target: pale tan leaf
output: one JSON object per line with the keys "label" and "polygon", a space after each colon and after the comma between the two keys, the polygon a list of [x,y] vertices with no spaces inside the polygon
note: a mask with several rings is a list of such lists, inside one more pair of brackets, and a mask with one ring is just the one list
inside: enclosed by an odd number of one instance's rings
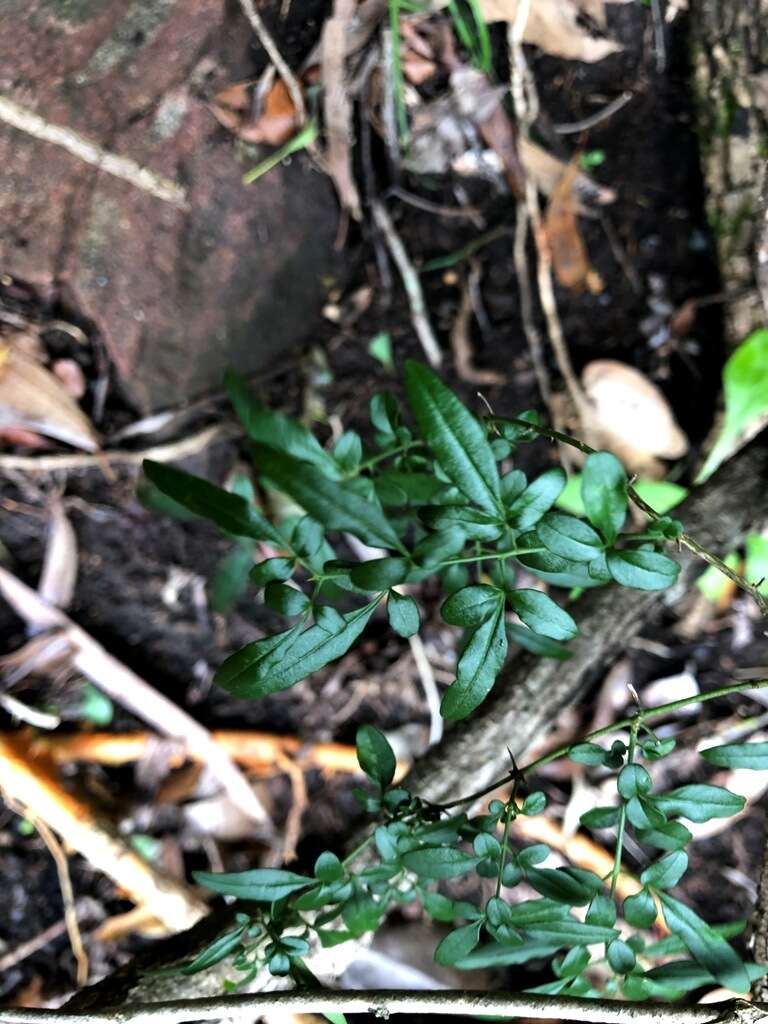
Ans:
{"label": "pale tan leaf", "polygon": [[56,377],[38,362],[16,349],[3,344],[0,348],[0,428],[22,428],[31,430],[87,451],[96,451],[99,446],[98,439],[89,420]]}
{"label": "pale tan leaf", "polygon": [[72,601],[76,583],[78,563],[78,552],[76,535],[60,500],[56,499],[51,505],[45,554],[38,587],[39,596],[49,604],[59,608],[66,609]]}
{"label": "pale tan leaf", "polygon": [[592,407],[593,415],[590,425],[593,445],[605,448],[615,453],[632,473],[648,473],[658,477],[662,468],[657,458],[675,459],[683,456],[688,451],[689,441],[677,423],[670,406],[661,391],[640,371],[626,364],[613,360],[595,360],[587,365],[582,372],[582,384]]}
{"label": "pale tan leaf", "polygon": [[[539,47],[550,55],[587,62],[596,62],[623,48],[613,40],[594,37],[578,23],[579,5],[573,0],[534,0],[530,6],[530,10],[523,37],[525,42]],[[518,0],[479,0],[479,7],[487,22],[506,21],[512,23],[517,15]],[[593,2],[586,5],[590,14],[597,5]]]}
{"label": "pale tan leaf", "polygon": [[[547,197],[552,194],[569,165],[533,142],[521,137],[518,144],[520,156],[525,170],[533,179],[539,191]],[[573,183],[574,193],[579,200],[576,212],[583,213],[587,204],[608,205],[616,200],[616,191],[597,183],[582,171],[577,171]]]}
{"label": "pale tan leaf", "polygon": [[582,292],[587,286],[591,271],[588,254],[578,221],[577,214],[578,201],[575,195],[574,185],[578,169],[578,161],[575,157],[567,166],[552,194],[545,215],[544,225],[554,271],[558,283],[576,293]]}

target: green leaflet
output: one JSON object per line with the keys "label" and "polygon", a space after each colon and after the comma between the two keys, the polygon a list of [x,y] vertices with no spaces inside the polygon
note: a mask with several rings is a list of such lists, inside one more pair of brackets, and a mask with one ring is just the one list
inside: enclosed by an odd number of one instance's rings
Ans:
{"label": "green leaflet", "polygon": [[444,937],[435,950],[434,958],[437,963],[444,966],[452,966],[467,957],[478,945],[481,927],[480,923],[471,923],[454,930]]}
{"label": "green leaflet", "polygon": [[647,591],[664,589],[672,585],[678,577],[680,565],[666,556],[653,551],[641,549],[609,550],[606,555],[609,570],[614,580],[624,586]]}
{"label": "green leaflet", "polygon": [[748,992],[750,987],[750,980],[744,965],[732,947],[690,908],[669,896],[666,892],[659,892],[659,896],[667,925],[672,933],[680,938],[696,961],[714,976],[720,984],[737,992]]}
{"label": "green leaflet", "polygon": [[536,527],[536,532],[542,543],[548,550],[568,560],[578,562],[591,562],[602,554],[604,545],[598,533],[590,526],[579,519],[557,512],[547,512]]}
{"label": "green leaflet", "polygon": [[232,931],[227,932],[221,935],[208,946],[191,961],[182,968],[181,974],[190,975],[205,970],[218,963],[240,946],[245,928],[241,926]]}
{"label": "green leaflet", "polygon": [[299,421],[269,409],[258,402],[241,376],[231,369],[225,373],[225,386],[236,413],[246,433],[251,440],[278,450],[297,459],[314,464],[335,479],[339,479],[341,474],[335,460],[325,451],[312,433]]}
{"label": "green leaflet", "polygon": [[313,879],[287,871],[276,869],[254,869],[236,873],[213,873],[198,871],[192,872],[195,881],[212,891],[220,894],[234,896],[239,899],[261,902],[272,902],[313,884]]}
{"label": "green leaflet", "polygon": [[454,847],[437,846],[435,847],[423,847],[403,853],[401,860],[404,866],[413,871],[422,878],[433,880],[442,880],[459,876],[473,870],[480,858],[471,856],[461,850]]}
{"label": "green leaflet", "polygon": [[589,455],[585,462],[581,485],[581,496],[586,513],[590,521],[600,532],[608,544],[613,543],[626,518],[628,502],[627,490],[628,482],[623,466],[615,456],[607,452],[598,452]]}
{"label": "green leaflet", "polygon": [[445,692],[441,704],[441,714],[445,719],[456,720],[466,717],[483,701],[492,687],[506,657],[507,645],[504,617],[503,594],[495,612],[475,630],[466,646],[458,663],[456,679]]}
{"label": "green leaflet", "polygon": [[453,593],[443,604],[441,608],[441,616],[445,622],[454,625],[469,627],[480,625],[488,620],[498,609],[504,600],[504,593],[497,588],[484,584],[478,584],[465,587]]}
{"label": "green leaflet", "polygon": [[257,698],[286,689],[345,653],[363,631],[378,602],[376,600],[361,608],[341,616],[344,626],[338,633],[330,633],[320,625],[314,625],[300,632],[301,623],[289,631],[248,645],[228,658],[219,668],[215,676],[216,683],[235,696]]}
{"label": "green leaflet", "polygon": [[683,786],[655,797],[654,801],[657,807],[669,816],[679,816],[700,824],[713,818],[729,817],[741,811],[746,803],[745,797],[732,793],[723,787],[702,784],[693,784]]}
{"label": "green leaflet", "polygon": [[143,469],[146,476],[158,489],[189,511],[212,521],[228,534],[259,540],[268,540],[279,547],[285,547],[285,541],[276,529],[241,496],[227,491],[201,478],[162,463],[144,460]]}
{"label": "green leaflet", "polygon": [[507,624],[507,633],[509,640],[518,644],[526,650],[540,657],[545,657],[563,661],[567,660],[572,656],[572,652],[565,647],[529,628],[515,624]]}
{"label": "green leaflet", "polygon": [[720,434],[696,479],[697,484],[709,478],[719,465],[736,452],[762,429],[768,421],[768,329],[762,328],[753,332],[728,359],[723,370],[723,379],[725,406],[725,419]]}
{"label": "green leaflet", "polygon": [[538,634],[556,641],[571,640],[579,631],[572,617],[547,595],[533,589],[519,589],[511,592],[508,596],[510,605],[524,623]]}
{"label": "green leaflet", "polygon": [[677,850],[669,853],[643,871],[639,879],[645,885],[657,889],[668,889],[674,887],[678,883],[688,867],[688,858],[686,853],[681,850]]}
{"label": "green leaflet", "polygon": [[749,742],[745,743],[728,744],[710,748],[700,751],[700,756],[711,764],[722,767],[741,768],[756,770],[768,770],[768,742]]}
{"label": "green leaflet", "polygon": [[500,507],[500,483],[495,459],[483,427],[451,390],[447,388],[431,370],[419,363],[408,360],[405,369],[405,377],[408,400],[421,435],[433,452],[447,476],[469,499],[488,511],[498,511]]}
{"label": "green leaflet", "polygon": [[259,444],[253,444],[252,449],[257,470],[271,481],[279,490],[288,495],[310,515],[327,529],[347,531],[373,546],[395,549],[406,554],[404,547],[384,513],[377,504],[358,495],[348,487],[331,479],[319,467]]}
{"label": "green leaflet", "polygon": [[414,599],[408,595],[402,595],[392,589],[387,596],[387,612],[390,625],[395,632],[402,637],[407,638],[417,633],[420,625],[420,617],[418,607]]}
{"label": "green leaflet", "polygon": [[357,730],[356,741],[357,756],[360,766],[365,774],[384,789],[391,784],[396,770],[396,761],[394,753],[388,741],[380,731],[371,725],[363,725]]}
{"label": "green leaflet", "polygon": [[562,468],[557,467],[546,471],[538,477],[509,505],[507,517],[509,524],[519,531],[530,530],[554,504],[565,486],[566,476]]}

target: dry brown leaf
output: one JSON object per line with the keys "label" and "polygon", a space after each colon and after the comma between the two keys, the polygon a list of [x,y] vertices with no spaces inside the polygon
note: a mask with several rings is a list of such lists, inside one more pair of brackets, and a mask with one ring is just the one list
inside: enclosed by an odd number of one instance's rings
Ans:
{"label": "dry brown leaf", "polygon": [[579,225],[577,215],[578,202],[574,189],[578,169],[578,156],[574,158],[567,166],[553,192],[546,210],[544,225],[554,271],[558,283],[576,293],[583,292],[594,275]]}
{"label": "dry brown leaf", "polygon": [[37,592],[46,602],[56,607],[66,609],[70,604],[74,595],[78,565],[78,552],[76,535],[59,499],[55,499],[50,506],[50,516],[45,554]]}
{"label": "dry brown leaf", "polygon": [[0,344],[0,430],[30,430],[61,441],[87,451],[96,451],[99,446],[98,438],[88,419],[57,378],[42,365],[19,350],[6,344]]}
{"label": "dry brown leaf", "polygon": [[591,444],[613,451],[625,464],[630,472],[660,478],[664,471],[659,458],[673,459],[681,457],[688,451],[689,441],[677,423],[671,408],[661,391],[640,371],[624,363],[608,359],[591,361],[582,372],[582,384],[593,409]]}
{"label": "dry brown leaf", "polygon": [[[577,22],[581,7],[593,16],[598,6],[595,0],[588,2],[575,2],[571,0],[535,0],[531,5],[523,36],[524,42],[537,46],[551,55],[587,62],[596,62],[623,48],[613,40],[594,37]],[[517,15],[518,0],[479,0],[479,7],[487,22],[505,21],[512,23]]]}
{"label": "dry brown leaf", "polygon": [[[533,179],[539,191],[546,196],[551,195],[569,165],[529,140],[522,138],[519,143],[520,155],[525,170]],[[577,212],[583,213],[588,204],[608,205],[616,200],[615,191],[597,183],[585,173],[579,170],[574,179],[573,186],[575,195],[579,201]]]}
{"label": "dry brown leaf", "polygon": [[401,64],[404,76],[411,83],[415,85],[420,85],[427,81],[436,73],[437,67],[436,62],[420,56],[411,50],[407,50],[403,55]]}
{"label": "dry brown leaf", "polygon": [[69,395],[77,401],[83,398],[86,392],[86,381],[82,369],[74,359],[59,359],[54,362],[52,366],[53,373],[62,383]]}
{"label": "dry brown leaf", "polygon": [[218,92],[209,105],[212,112],[220,124],[245,142],[278,146],[286,142],[295,132],[298,126],[296,111],[285,83],[279,77],[267,92],[260,115],[254,117],[253,81],[246,81],[234,84]]}

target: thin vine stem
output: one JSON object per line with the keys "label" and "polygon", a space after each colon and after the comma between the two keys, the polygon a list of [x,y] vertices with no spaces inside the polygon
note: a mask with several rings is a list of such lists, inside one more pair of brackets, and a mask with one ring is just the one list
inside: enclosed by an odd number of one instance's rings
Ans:
{"label": "thin vine stem", "polygon": [[[622,730],[640,726],[653,719],[662,717],[676,710],[695,704],[702,703],[755,689],[768,688],[768,679],[754,681],[751,680],[684,698],[653,708],[641,708],[634,715],[593,731],[581,738],[578,742],[589,742]],[[513,769],[503,776],[477,791],[447,803],[434,805],[440,809],[445,810],[475,801],[509,783],[517,774]],[[518,771],[520,775],[527,777],[545,765],[566,756],[574,744],[567,744],[535,760]]]}
{"label": "thin vine stem", "polygon": [[[760,593],[759,586],[750,583],[741,575],[731,568],[720,558],[708,550],[683,531],[676,540],[708,564],[716,568],[753,599],[764,616],[768,616],[768,599]],[[486,422],[496,425],[507,424],[523,427],[551,440],[571,446],[587,455],[596,454],[596,449],[572,436],[556,430],[523,419],[494,416],[485,417]],[[635,505],[655,522],[663,517],[646,502],[630,483],[627,489],[628,495]]]}
{"label": "thin vine stem", "polygon": [[[611,876],[610,892],[612,897],[615,895],[616,889],[622,866],[622,859],[627,818],[627,802],[622,799],[617,828],[614,861]],[[630,739],[627,756],[627,765],[633,764],[636,747],[638,731],[642,723],[642,718],[639,713],[633,721],[630,728]]]}

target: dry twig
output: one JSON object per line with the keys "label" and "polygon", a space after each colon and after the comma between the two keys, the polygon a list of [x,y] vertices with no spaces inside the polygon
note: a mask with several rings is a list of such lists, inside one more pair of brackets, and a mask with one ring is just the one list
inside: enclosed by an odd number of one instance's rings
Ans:
{"label": "dry twig", "polygon": [[99,643],[64,614],[43,601],[38,594],[7,570],[0,566],[0,594],[28,624],[38,630],[56,630],[63,634],[68,644],[71,664],[113,699],[164,734],[182,740],[214,773],[231,799],[246,815],[269,831],[272,827],[265,809],[241,772],[215,742],[208,731],[179,707],[107,652]]}
{"label": "dry twig", "polygon": [[306,113],[302,88],[299,82],[287,64],[252,0],[239,0],[241,9],[284,83],[289,93],[297,113],[297,117],[300,126],[304,124],[306,117]]}
{"label": "dry twig", "polygon": [[346,42],[349,28],[356,10],[355,0],[335,0],[332,16],[325,23],[322,35],[322,77],[324,88],[325,133],[327,141],[327,168],[336,188],[343,211],[357,220],[361,219],[360,196],[353,176],[351,150],[352,124],[352,104],[346,79]]}

